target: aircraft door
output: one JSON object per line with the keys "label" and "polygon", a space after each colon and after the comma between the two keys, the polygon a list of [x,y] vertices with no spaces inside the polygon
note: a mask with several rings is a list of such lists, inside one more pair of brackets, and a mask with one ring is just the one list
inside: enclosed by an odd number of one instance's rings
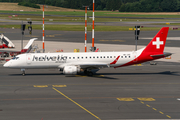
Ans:
{"label": "aircraft door", "polygon": [[32,59],[31,54],[27,54],[26,56],[26,60],[27,64],[31,64]]}

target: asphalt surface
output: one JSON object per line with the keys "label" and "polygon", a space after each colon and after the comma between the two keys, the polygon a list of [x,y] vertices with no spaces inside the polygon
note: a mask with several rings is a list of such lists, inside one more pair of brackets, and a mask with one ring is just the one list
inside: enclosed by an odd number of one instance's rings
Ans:
{"label": "asphalt surface", "polygon": [[0,115],[1,120],[51,120],[71,120],[69,119],[78,120],[94,120],[98,119],[105,120],[132,119],[180,119],[180,91],[179,87],[180,83],[179,79],[180,77],[180,64],[176,63],[159,62],[158,65],[149,65],[149,63],[142,64],[141,66],[133,66],[116,69],[111,68],[100,70],[97,74],[92,77],[88,77],[83,75],[70,76],[66,76],[60,73],[59,71],[51,69],[29,70],[26,71],[26,76],[22,76],[20,70],[10,69],[5,69],[0,65]]}
{"label": "asphalt surface", "polygon": [[[135,45],[135,35],[134,31],[120,31],[118,32],[95,32],[95,45],[96,43],[109,44],[130,45]],[[84,43],[84,36],[85,36],[83,31],[51,31],[45,30],[45,41],[68,42],[83,43]],[[166,44],[167,47],[180,47],[180,40],[179,31],[169,31],[168,36],[169,37]],[[141,31],[139,36],[138,45],[146,45],[152,40],[148,38],[152,38],[156,35],[158,31]],[[6,36],[11,40],[21,40],[22,38],[21,31],[18,29],[5,29],[1,28],[0,31],[2,33]],[[42,31],[40,30],[33,30],[32,35],[32,36],[30,36],[28,30],[25,31],[24,40],[28,40],[32,37],[34,38],[35,36],[40,42],[42,39]],[[89,32],[87,34],[87,42],[90,43],[92,42],[92,34],[93,33]]]}
{"label": "asphalt surface", "polygon": [[[149,63],[145,63],[141,65],[127,67],[116,69],[111,68],[100,70],[97,74],[92,77],[85,76],[83,75],[69,76],[64,75],[57,70],[52,69],[26,70],[26,76],[22,76],[20,70],[12,69],[4,69],[0,63],[0,119],[5,120],[61,120],[94,120],[98,119],[105,120],[132,119],[180,119],[180,91],[179,87],[180,83],[180,63],[176,62],[157,62],[157,65],[149,65]],[[95,43],[108,44],[133,45],[135,44],[133,31],[129,31],[125,32],[95,32]],[[46,41],[84,43],[84,32],[60,31],[45,31]],[[166,46],[171,47],[179,47],[180,43],[178,38],[179,36],[179,31],[169,31],[168,37],[171,38],[167,41]],[[140,34],[140,39],[138,42],[139,45],[147,45],[151,39],[148,39],[155,36],[158,31],[142,31]],[[0,29],[10,40],[21,40],[21,34],[20,30],[4,29]],[[42,31],[38,30],[33,30],[33,34],[32,37],[36,37],[41,40]],[[31,39],[26,30],[24,38],[26,40]],[[91,42],[91,32],[88,32],[88,42]]]}
{"label": "asphalt surface", "polygon": [[[129,21],[129,22],[125,20],[119,19],[119,22],[95,22],[95,26],[127,26],[134,27],[136,25],[140,25],[146,27],[164,27],[166,23],[179,23],[179,20],[172,20],[156,21],[140,21],[142,20],[137,18],[137,21]],[[45,25],[53,25],[51,24],[58,25],[85,25],[85,23],[81,21],[82,22],[77,21],[73,22],[55,22],[45,21]],[[22,20],[12,20],[0,19],[0,24],[5,25],[20,25],[22,24]],[[42,25],[42,21],[33,21],[32,25]],[[168,26],[173,28],[174,27],[180,27],[177,25],[168,25]],[[92,22],[88,22],[87,25],[92,25]],[[24,24],[28,24],[27,21],[24,21]],[[157,25],[159,24],[165,24],[163,25]]]}

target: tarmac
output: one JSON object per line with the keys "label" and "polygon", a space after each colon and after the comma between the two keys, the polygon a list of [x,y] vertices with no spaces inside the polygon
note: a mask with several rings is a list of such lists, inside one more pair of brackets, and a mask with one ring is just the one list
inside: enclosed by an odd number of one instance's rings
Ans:
{"label": "tarmac", "polygon": [[57,70],[51,69],[40,69],[36,70],[34,69],[26,71],[26,76],[22,76],[20,70],[12,69],[4,69],[0,64],[0,83],[1,81],[0,90],[0,118],[3,120],[25,120],[60,120],[58,119],[67,120],[71,119],[76,120],[104,120],[137,119],[180,119],[180,106],[179,102],[180,98],[179,92],[180,64],[176,63],[160,62],[156,65],[149,65],[148,63],[140,65],[127,67],[116,69],[111,68],[100,70],[97,74],[92,77],[82,75],[68,76],[64,75]]}
{"label": "tarmac", "polygon": [[[0,119],[5,120],[61,120],[103,120],[146,119],[171,119],[175,120],[180,118],[180,95],[179,82],[180,74],[180,55],[179,40],[174,39],[178,37],[178,32],[175,31],[171,33],[171,30],[168,37],[174,37],[167,41],[167,45],[164,50],[167,52],[174,53],[171,58],[156,60],[157,65],[150,65],[149,62],[132,66],[115,69],[114,68],[102,69],[95,75],[91,77],[86,76],[82,74],[69,76],[64,75],[56,69],[32,69],[26,70],[26,76],[22,76],[20,70],[3,68],[3,64],[0,64]],[[48,31],[47,34],[55,36],[47,36],[45,43],[46,52],[54,52],[63,49],[63,52],[72,52],[76,49],[80,49],[80,53],[84,51],[84,42],[79,38],[82,33],[80,32],[69,32],[65,31],[58,33],[62,35],[54,35],[58,32],[52,31]],[[96,41],[95,46],[101,50],[98,52],[111,51],[133,51],[135,48],[134,41],[131,41],[134,36],[129,34],[129,32],[121,32],[117,35],[118,32],[110,32],[112,33],[103,32],[99,33],[96,37]],[[21,37],[18,32],[13,30],[6,34],[13,42],[16,46],[16,50],[20,50]],[[153,31],[151,32],[145,32],[143,40],[138,40],[138,49],[145,47],[157,31]],[[42,47],[42,42],[40,36],[40,31],[37,31],[33,37],[38,36],[39,40],[35,42],[41,50]],[[24,45],[27,43],[30,37],[26,36],[24,41]],[[116,39],[121,33],[124,38],[120,39]],[[88,43],[88,49],[92,46]],[[70,33],[72,35],[65,36]],[[149,34],[146,37],[145,34]],[[99,41],[101,40],[107,40],[105,41]]]}

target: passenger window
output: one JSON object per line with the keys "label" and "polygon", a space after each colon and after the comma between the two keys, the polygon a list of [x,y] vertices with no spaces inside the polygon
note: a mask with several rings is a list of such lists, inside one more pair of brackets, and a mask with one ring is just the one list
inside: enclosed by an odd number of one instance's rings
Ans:
{"label": "passenger window", "polygon": [[90,59],[92,58],[90,57],[89,57]]}
{"label": "passenger window", "polygon": [[112,56],[109,57],[112,58]]}
{"label": "passenger window", "polygon": [[127,58],[127,56],[124,57]]}
{"label": "passenger window", "polygon": [[95,58],[94,56],[93,58]]}
{"label": "passenger window", "polygon": [[78,59],[80,58],[78,57],[77,57]]}
{"label": "passenger window", "polygon": [[83,57],[82,58],[83,60]]}
{"label": "passenger window", "polygon": [[99,57],[102,58],[102,57],[103,56]]}
{"label": "passenger window", "polygon": [[97,58],[99,58],[98,55]]}
{"label": "passenger window", "polygon": [[104,57],[105,59],[105,56]]}
{"label": "passenger window", "polygon": [[68,58],[71,59],[71,57]]}
{"label": "passenger window", "polygon": [[128,57],[131,58],[131,56]]}
{"label": "passenger window", "polygon": [[87,56],[86,59],[88,58]]}
{"label": "passenger window", "polygon": [[109,56],[106,57],[109,58]]}
{"label": "passenger window", "polygon": [[116,58],[116,56],[113,57]]}
{"label": "passenger window", "polygon": [[72,58],[75,59],[75,57]]}
{"label": "passenger window", "polygon": [[120,57],[123,58],[123,56]]}

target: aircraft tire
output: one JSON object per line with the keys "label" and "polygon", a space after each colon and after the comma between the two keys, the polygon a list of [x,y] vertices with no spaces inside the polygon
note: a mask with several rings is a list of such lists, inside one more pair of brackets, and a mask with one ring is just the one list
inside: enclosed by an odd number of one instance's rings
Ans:
{"label": "aircraft tire", "polygon": [[93,73],[92,72],[88,72],[87,75],[89,76],[93,76]]}
{"label": "aircraft tire", "polygon": [[87,75],[88,75],[88,71],[86,70],[84,70],[84,74]]}

